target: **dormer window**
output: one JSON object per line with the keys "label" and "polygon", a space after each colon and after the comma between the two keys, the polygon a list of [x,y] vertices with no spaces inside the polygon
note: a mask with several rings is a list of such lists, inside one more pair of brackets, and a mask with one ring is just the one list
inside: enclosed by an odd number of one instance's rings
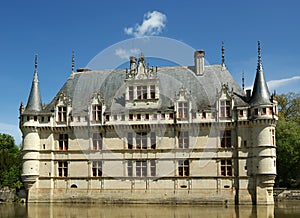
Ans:
{"label": "dormer window", "polygon": [[92,105],[92,120],[95,121],[101,121],[102,113],[102,106],[100,105]]}
{"label": "dormer window", "polygon": [[178,105],[178,119],[187,119],[188,117],[188,103],[186,102],[179,102]]}
{"label": "dormer window", "polygon": [[129,100],[133,100],[134,98],[134,87],[133,86],[129,86],[128,88]]}
{"label": "dormer window", "polygon": [[226,100],[222,100],[221,102],[220,100],[220,117],[230,117],[230,101]]}
{"label": "dormer window", "polygon": [[155,99],[155,85],[151,85],[150,88],[150,99]]}
{"label": "dormer window", "polygon": [[58,109],[58,120],[56,121],[61,122],[66,122],[67,120],[67,107],[63,106],[59,106]]}
{"label": "dormer window", "polygon": [[140,99],[147,99],[147,86],[137,86],[137,98]]}

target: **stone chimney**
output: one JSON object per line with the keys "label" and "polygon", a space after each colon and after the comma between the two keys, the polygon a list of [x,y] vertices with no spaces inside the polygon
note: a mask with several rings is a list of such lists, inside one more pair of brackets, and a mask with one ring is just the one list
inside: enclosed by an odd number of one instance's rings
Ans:
{"label": "stone chimney", "polygon": [[204,58],[205,54],[204,50],[197,50],[196,52],[195,50],[194,57],[195,67],[195,71],[196,75],[198,75],[199,76],[204,74]]}
{"label": "stone chimney", "polygon": [[246,92],[246,97],[249,98],[251,97],[251,89],[247,89]]}

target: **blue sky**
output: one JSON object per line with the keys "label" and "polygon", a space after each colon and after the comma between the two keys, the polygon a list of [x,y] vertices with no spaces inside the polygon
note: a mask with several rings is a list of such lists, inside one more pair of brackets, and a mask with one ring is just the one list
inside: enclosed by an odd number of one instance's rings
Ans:
{"label": "blue sky", "polygon": [[204,49],[206,53],[206,59],[210,64],[221,63],[221,41],[225,41],[225,57],[227,67],[235,79],[240,83],[242,71],[245,73],[245,86],[250,87],[253,83],[257,60],[257,40],[261,40],[262,48],[262,58],[266,79],[269,83],[270,91],[276,90],[277,93],[300,92],[299,84],[300,80],[300,3],[296,1],[229,1],[204,1],[144,0],[110,1],[88,0],[84,1],[74,0],[47,0],[43,1],[33,0],[12,0],[0,2],[0,25],[1,29],[0,42],[1,86],[0,132],[12,134],[16,139],[17,144],[21,141],[18,129],[18,109],[21,101],[27,102],[33,76],[34,55],[39,54],[38,68],[40,85],[43,103],[49,103],[69,76],[71,71],[71,53],[75,52],[76,68],[85,67],[99,52],[118,42],[138,36],[157,35],[178,40],[196,49]]}

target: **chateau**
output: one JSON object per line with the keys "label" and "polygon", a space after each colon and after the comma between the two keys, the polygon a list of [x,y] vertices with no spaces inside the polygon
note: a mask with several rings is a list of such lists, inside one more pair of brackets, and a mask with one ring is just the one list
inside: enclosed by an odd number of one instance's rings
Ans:
{"label": "chateau", "polygon": [[92,70],[80,67],[75,73],[73,60],[70,77],[50,103],[42,105],[38,81],[37,58],[35,62],[34,77],[27,105],[20,105],[20,126],[23,136],[23,161],[22,178],[26,188],[28,202],[96,202],[119,203],[218,203],[241,204],[273,204],[273,187],[276,174],[276,153],[275,130],[277,119],[277,106],[275,95],[270,95],[264,76],[259,43],[258,48],[258,63],[252,92],[241,87],[234,81],[224,63],[224,47],[222,47],[222,64],[204,65],[205,51],[199,50],[194,52],[194,66],[149,67],[144,56],[130,57],[129,69],[107,70]]}

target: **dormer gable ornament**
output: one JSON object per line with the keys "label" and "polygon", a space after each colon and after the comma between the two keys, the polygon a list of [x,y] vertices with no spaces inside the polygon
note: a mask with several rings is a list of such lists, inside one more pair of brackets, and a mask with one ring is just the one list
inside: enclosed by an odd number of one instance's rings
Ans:
{"label": "dormer gable ornament", "polygon": [[178,93],[175,98],[177,102],[178,101],[189,101],[191,99],[191,95],[190,94],[185,87],[181,87],[178,92]]}
{"label": "dormer gable ornament", "polygon": [[228,84],[222,84],[220,92],[217,89],[217,99],[233,99],[234,95],[234,92],[232,88],[231,91],[229,87]]}
{"label": "dormer gable ornament", "polygon": [[65,94],[64,92],[60,92],[57,97],[56,100],[56,105],[61,105],[70,106],[72,105],[72,101],[70,97]]}
{"label": "dormer gable ornament", "polygon": [[157,67],[154,71],[154,69],[152,66],[150,69],[149,64],[146,64],[144,55],[142,54],[141,54],[138,60],[138,64],[136,66],[136,58],[132,56],[131,58],[130,56],[130,68],[128,71],[126,68],[126,79],[149,79],[156,78],[157,76]]}
{"label": "dormer gable ornament", "polygon": [[103,105],[105,104],[103,95],[101,94],[99,90],[95,92],[94,92],[91,97],[90,100],[90,104],[99,104]]}

